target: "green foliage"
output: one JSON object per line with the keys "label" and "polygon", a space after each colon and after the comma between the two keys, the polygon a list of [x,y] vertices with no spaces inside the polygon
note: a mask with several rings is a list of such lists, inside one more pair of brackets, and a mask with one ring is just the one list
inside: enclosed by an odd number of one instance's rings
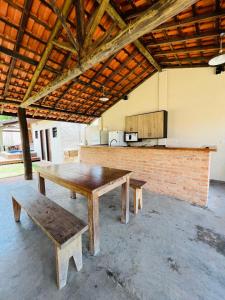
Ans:
{"label": "green foliage", "polygon": [[14,117],[8,116],[0,115],[0,121],[3,121],[10,120],[14,119]]}

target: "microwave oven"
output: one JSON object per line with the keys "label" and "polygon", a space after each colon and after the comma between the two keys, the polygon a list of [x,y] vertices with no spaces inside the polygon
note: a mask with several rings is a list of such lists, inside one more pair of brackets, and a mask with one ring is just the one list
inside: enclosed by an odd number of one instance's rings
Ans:
{"label": "microwave oven", "polygon": [[138,140],[138,132],[125,132],[125,142],[137,142]]}

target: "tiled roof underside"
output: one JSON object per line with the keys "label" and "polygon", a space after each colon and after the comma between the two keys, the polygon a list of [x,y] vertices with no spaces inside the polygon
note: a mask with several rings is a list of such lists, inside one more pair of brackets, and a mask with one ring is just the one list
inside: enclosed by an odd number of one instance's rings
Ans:
{"label": "tiled roof underside", "polygon": [[[35,103],[31,108],[27,107],[27,117],[85,123],[90,123],[145,80],[157,71],[140,52],[134,44],[130,44],[107,60],[102,62]],[[31,1],[21,0],[17,1],[3,0],[0,3],[0,92],[1,114],[16,115],[18,106],[23,100],[34,73],[45,49],[57,19],[56,15],[46,1],[35,0]],[[201,0],[191,7],[144,36],[140,40],[162,68],[207,66],[209,59],[217,54],[219,49],[219,34],[225,30],[225,1],[209,0]],[[78,62],[78,55],[54,45],[43,69],[32,91],[31,95],[39,91],[64,71],[74,67]],[[150,0],[138,0],[134,1],[125,0],[111,1],[111,3],[126,23],[136,19],[145,10],[158,1]],[[101,19],[100,23],[93,35],[92,42],[94,46],[106,38],[108,32],[112,38],[119,32],[119,28],[106,12]],[[85,5],[85,19],[86,25],[98,6],[97,0],[86,0]],[[76,36],[76,10],[72,4],[67,19],[67,24],[74,36]],[[57,41],[69,41],[65,30],[62,26],[57,36]],[[100,101],[103,85],[109,101],[105,102]],[[61,8],[65,4],[63,0],[56,1],[57,7]],[[29,9],[28,14],[24,14],[24,7]]]}

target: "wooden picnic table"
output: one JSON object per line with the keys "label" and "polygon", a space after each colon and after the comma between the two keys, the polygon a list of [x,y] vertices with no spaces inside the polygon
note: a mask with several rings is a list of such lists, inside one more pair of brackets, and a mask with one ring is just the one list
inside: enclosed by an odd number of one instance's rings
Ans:
{"label": "wooden picnic table", "polygon": [[89,249],[92,255],[96,255],[100,250],[99,212],[99,197],[119,186],[122,186],[121,197],[121,222],[127,224],[129,220],[129,182],[132,171],[104,167],[97,165],[91,165],[83,163],[69,163],[65,164],[52,165],[43,167],[38,167],[38,173],[39,191],[45,195],[45,178],[68,189],[72,192],[76,192],[85,196],[88,200],[88,216],[89,238]]}

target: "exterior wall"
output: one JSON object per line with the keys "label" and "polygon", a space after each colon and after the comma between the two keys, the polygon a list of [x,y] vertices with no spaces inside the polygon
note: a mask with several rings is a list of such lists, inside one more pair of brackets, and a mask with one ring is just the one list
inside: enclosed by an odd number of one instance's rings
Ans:
{"label": "exterior wall", "polygon": [[95,147],[82,147],[80,151],[80,160],[83,162],[93,164],[99,164],[108,167],[119,168],[133,171],[132,177],[138,179],[147,181],[146,188],[150,191],[179,198],[180,199],[202,206],[206,206],[208,198],[209,178],[209,170],[210,152],[202,150],[183,150],[138,148],[99,147]]}
{"label": "exterior wall", "polygon": [[85,129],[86,125],[78,124],[74,124],[62,122],[60,122],[59,127],[60,127],[61,135],[62,146],[64,150],[78,150],[81,143],[84,143],[84,139]]}
{"label": "exterior wall", "polygon": [[4,129],[2,133],[3,137],[3,145],[6,146],[16,146],[21,144],[20,132],[14,132],[4,131]]}
{"label": "exterior wall", "polygon": [[[35,122],[32,122],[32,130],[34,150],[35,150],[40,158],[41,158],[40,130],[50,129],[50,143],[52,158],[52,163],[60,163],[64,162],[64,151],[71,150],[78,150],[80,144],[83,138],[85,125],[70,123],[51,121],[39,121]],[[57,129],[57,137],[53,137],[52,130],[55,126]],[[35,138],[35,131],[38,131],[38,139]]]}
{"label": "exterior wall", "polygon": [[[64,157],[62,144],[61,139],[61,132],[58,125],[58,122],[44,121],[38,121],[34,123],[32,123],[32,127],[33,143],[34,151],[37,152],[38,157],[42,158],[41,151],[40,134],[40,130],[44,130],[49,129],[50,131],[50,140],[51,148],[52,162],[55,163],[61,163],[64,161]],[[52,131],[52,127],[57,127],[57,137],[53,138]],[[35,131],[38,131],[38,138],[35,138]]]}
{"label": "exterior wall", "polygon": [[[194,69],[173,69],[164,71],[156,74],[145,82],[129,95],[129,101],[121,101],[103,114],[102,121],[102,128],[110,130],[125,130],[125,116],[141,113],[164,109],[168,111],[168,138],[166,142],[167,146],[189,147],[216,146],[218,151],[212,154],[211,175],[211,179],[220,180],[225,181],[225,84],[225,72],[220,75],[215,75],[215,70],[211,68],[198,68]],[[164,143],[165,141],[159,140],[159,144]],[[145,145],[150,142],[144,140]],[[155,145],[158,141],[151,141]]]}

